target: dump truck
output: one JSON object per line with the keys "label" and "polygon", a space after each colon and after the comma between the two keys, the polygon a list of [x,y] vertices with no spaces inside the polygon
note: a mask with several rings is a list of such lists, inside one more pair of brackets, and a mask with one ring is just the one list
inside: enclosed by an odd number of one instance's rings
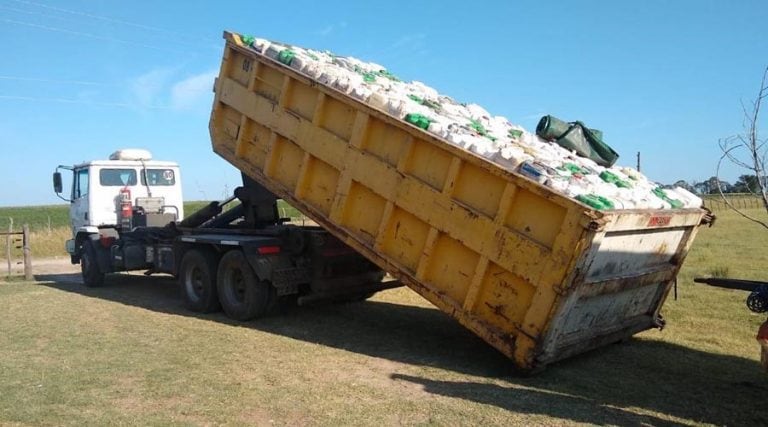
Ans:
{"label": "dump truck", "polygon": [[384,271],[318,226],[290,224],[290,218],[280,218],[276,196],[246,176],[230,198],[220,202],[212,202],[190,216],[184,217],[179,165],[174,162],[153,160],[150,151],[137,149],[116,150],[107,160],[93,160],[69,166],[59,165],[53,175],[54,191],[60,195],[63,191],[62,169],[72,171],[72,185],[69,200],[72,237],[65,245],[73,264],[80,264],[84,284],[91,287],[102,286],[108,273],[143,270],[147,274],[164,273],[178,277],[183,302],[191,311],[208,312],[223,309],[230,318],[244,321],[266,314],[275,308],[281,300],[295,300],[302,305],[326,300],[353,301],[368,298],[380,290],[402,286],[394,281],[383,281]]}
{"label": "dump truck", "polygon": [[[237,200],[239,206],[226,210],[217,201],[189,217],[162,225],[125,227],[110,225],[78,230],[68,247],[74,262],[81,262],[85,282],[100,282],[106,272],[141,269],[176,275],[190,308],[212,310],[220,302],[227,314],[239,320],[262,316],[277,295],[297,295],[310,301],[330,294],[361,299],[380,289],[404,284],[507,356],[519,370],[534,371],[563,358],[628,338],[641,331],[664,326],[661,309],[698,230],[708,217],[703,209],[625,210],[596,210],[523,175],[508,170],[301,73],[248,47],[237,33],[224,32],[225,44],[209,125],[213,151],[242,172],[244,184],[227,202]],[[276,199],[283,199],[320,226],[310,229],[286,225],[276,213]],[[114,195],[115,214],[121,211],[119,195]],[[384,271],[395,280],[381,282]],[[53,179],[61,191],[61,176]],[[340,255],[344,262],[332,262]]]}

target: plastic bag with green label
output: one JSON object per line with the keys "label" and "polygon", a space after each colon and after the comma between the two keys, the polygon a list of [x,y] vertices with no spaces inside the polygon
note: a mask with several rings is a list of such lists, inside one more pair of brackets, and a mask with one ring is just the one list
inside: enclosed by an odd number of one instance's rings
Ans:
{"label": "plastic bag with green label", "polygon": [[559,145],[567,149],[575,151],[578,155],[589,158],[601,166],[610,167],[616,162],[619,156],[615,151],[602,140],[602,132],[598,130],[588,128],[581,122],[565,122],[549,115],[543,117],[539,122],[536,129],[537,135],[546,140],[555,142]]}

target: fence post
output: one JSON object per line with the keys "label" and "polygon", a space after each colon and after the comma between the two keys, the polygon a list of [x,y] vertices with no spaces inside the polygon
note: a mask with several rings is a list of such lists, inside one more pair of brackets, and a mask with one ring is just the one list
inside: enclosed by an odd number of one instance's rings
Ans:
{"label": "fence post", "polygon": [[29,227],[26,223],[23,227],[23,246],[24,268],[25,280],[30,281],[35,280],[32,272],[32,262],[30,242],[30,236]]}
{"label": "fence post", "polygon": [[13,230],[13,219],[9,217],[9,226],[8,233],[10,233],[6,235],[6,248],[7,270],[7,275],[10,277],[12,273],[11,250],[11,234]]}

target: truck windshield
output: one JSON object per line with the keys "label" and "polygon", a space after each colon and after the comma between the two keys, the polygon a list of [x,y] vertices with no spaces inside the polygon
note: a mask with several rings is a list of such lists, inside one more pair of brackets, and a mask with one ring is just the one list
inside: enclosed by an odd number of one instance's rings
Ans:
{"label": "truck windshield", "polygon": [[133,169],[101,169],[99,172],[99,180],[101,186],[134,186],[137,182],[137,172]]}
{"label": "truck windshield", "polygon": [[146,169],[146,180],[143,171],[141,174],[141,182],[143,186],[148,184],[154,186],[156,185],[161,186],[171,186],[175,184],[175,172],[171,169]]}

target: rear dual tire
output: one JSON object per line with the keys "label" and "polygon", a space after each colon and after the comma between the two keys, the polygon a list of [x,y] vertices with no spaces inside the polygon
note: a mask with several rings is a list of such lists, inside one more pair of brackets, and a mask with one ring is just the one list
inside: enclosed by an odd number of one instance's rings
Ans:
{"label": "rear dual tire", "polygon": [[216,282],[217,277],[218,257],[212,251],[193,249],[186,252],[182,259],[179,271],[179,281],[185,306],[191,311],[205,313],[217,311],[221,308],[219,300]]}
{"label": "rear dual tire", "polygon": [[217,285],[219,298],[222,308],[230,318],[241,321],[246,321],[265,315],[270,309],[276,299],[274,289],[269,282],[260,280],[249,263],[243,252],[239,250],[229,250],[221,259],[218,266],[217,279]]}

